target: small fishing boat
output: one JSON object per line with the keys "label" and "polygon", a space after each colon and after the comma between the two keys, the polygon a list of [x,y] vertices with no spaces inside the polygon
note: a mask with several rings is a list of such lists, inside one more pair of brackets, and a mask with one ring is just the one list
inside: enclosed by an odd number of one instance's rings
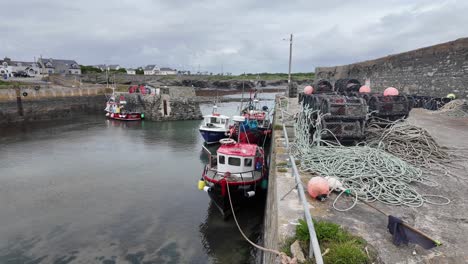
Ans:
{"label": "small fishing boat", "polygon": [[202,136],[207,144],[211,144],[218,143],[221,139],[229,137],[230,130],[229,125],[230,117],[217,113],[217,106],[215,105],[211,114],[206,116],[205,114],[203,122],[199,129]]}
{"label": "small fishing boat", "polygon": [[263,148],[255,144],[238,143],[233,139],[228,138],[220,141],[221,145],[217,150],[216,155],[209,154],[209,162],[205,167],[202,173],[202,177],[199,182],[198,189],[206,191],[225,219],[231,214],[231,201],[235,210],[243,204],[263,195],[267,187],[267,181],[268,171],[265,154]]}
{"label": "small fishing boat", "polygon": [[253,90],[250,95],[250,99],[248,104],[246,108],[242,109],[240,116],[233,117],[234,124],[231,128],[230,133],[233,138],[239,138],[238,142],[258,144],[263,146],[267,140],[271,137],[271,124],[269,118],[269,110],[267,106],[263,106],[260,110],[259,105],[259,101],[257,98],[257,90]]}
{"label": "small fishing boat", "polygon": [[110,119],[125,121],[138,121],[144,119],[144,114],[139,112],[129,111],[125,108],[126,104],[125,96],[121,95],[118,102],[116,100],[116,96],[113,87],[113,93],[108,100],[106,106],[105,110],[106,112],[106,117]]}

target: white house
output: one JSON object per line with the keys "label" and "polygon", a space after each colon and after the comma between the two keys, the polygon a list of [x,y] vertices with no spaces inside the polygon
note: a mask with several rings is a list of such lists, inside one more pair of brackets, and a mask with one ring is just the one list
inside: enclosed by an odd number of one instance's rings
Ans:
{"label": "white house", "polygon": [[34,76],[38,74],[39,74],[39,67],[37,63],[33,62],[29,62],[13,61],[9,58],[6,57],[2,60],[0,60],[0,72],[2,75],[6,74],[10,77],[19,72],[25,72],[30,76]]}
{"label": "white house", "polygon": [[144,71],[144,75],[157,75],[159,73],[160,69],[158,66],[154,65],[147,65],[146,67],[145,65]]}
{"label": "white house", "polygon": [[127,74],[130,75],[136,75],[136,70],[135,69],[127,68],[126,71]]}
{"label": "white house", "polygon": [[119,65],[108,65],[107,68],[108,66],[109,70],[118,70],[122,67]]}
{"label": "white house", "polygon": [[160,68],[159,73],[156,74],[159,75],[175,75],[177,74],[177,70],[175,69],[168,68],[166,67],[162,67],[164,68]]}

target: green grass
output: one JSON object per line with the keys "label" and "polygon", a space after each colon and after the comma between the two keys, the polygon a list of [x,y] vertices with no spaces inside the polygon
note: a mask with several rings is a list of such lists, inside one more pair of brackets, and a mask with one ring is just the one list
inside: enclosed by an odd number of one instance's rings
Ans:
{"label": "green grass", "polygon": [[284,161],[277,163],[276,166],[279,167],[283,167],[287,165],[287,162],[285,161]]}
{"label": "green grass", "polygon": [[280,172],[284,173],[288,171],[288,169],[283,167],[277,168],[277,171]]}
{"label": "green grass", "polygon": [[275,124],[274,126],[274,130],[282,130],[283,128],[284,127],[280,124]]}
{"label": "green grass", "polygon": [[[211,80],[251,80],[255,81],[257,79],[257,75],[260,80],[266,80],[270,81],[277,80],[284,80],[288,79],[288,73],[249,73],[245,74],[235,75],[230,76],[222,75],[224,76],[219,75],[201,76],[204,78]],[[301,80],[314,79],[315,76],[313,72],[307,73],[291,73],[291,80]]]}
{"label": "green grass", "polygon": [[[329,249],[329,251],[323,258],[325,264],[365,264],[374,262],[376,258],[375,252],[370,252],[369,256],[367,255],[366,250],[367,242],[360,237],[353,235],[339,225],[328,221],[314,221],[315,229],[322,253]],[[300,219],[299,224],[296,228],[296,233],[294,237],[287,239],[281,250],[291,257],[290,246],[295,240],[299,240],[301,247],[306,254],[308,251],[310,236],[308,229],[307,224],[304,220]],[[314,263],[313,260],[308,259],[305,263]]]}

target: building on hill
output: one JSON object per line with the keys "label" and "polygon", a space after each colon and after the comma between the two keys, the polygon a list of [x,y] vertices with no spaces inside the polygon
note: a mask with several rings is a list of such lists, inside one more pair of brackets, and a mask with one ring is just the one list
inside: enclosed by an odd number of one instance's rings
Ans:
{"label": "building on hill", "polygon": [[157,74],[160,70],[158,66],[154,65],[148,65],[144,67],[144,75],[157,75]]}
{"label": "building on hill", "polygon": [[77,75],[81,74],[81,69],[79,65],[76,61],[72,60],[68,60],[56,59],[48,58],[50,59],[39,58],[37,62],[39,66],[41,75],[42,74],[77,74]]}
{"label": "building on hill", "polygon": [[126,71],[127,74],[132,75],[136,75],[136,70],[131,68],[127,68]]}
{"label": "building on hill", "polygon": [[100,64],[92,66],[99,69],[102,71],[106,71],[107,67],[105,64]]}
{"label": "building on hill", "polygon": [[121,66],[117,64],[115,65],[110,65],[106,66],[110,69],[108,70],[113,70],[117,71],[117,70],[121,69]]}
{"label": "building on hill", "polygon": [[175,69],[168,68],[166,67],[162,67],[161,69],[160,67],[159,73],[156,75],[175,75],[177,74],[177,70]]}
{"label": "building on hill", "polygon": [[28,76],[34,76],[40,73],[39,65],[35,62],[30,62],[14,61],[7,57],[6,57],[2,60],[0,60],[0,73],[3,75],[7,73],[8,77],[12,77],[16,74],[21,72],[25,72]]}

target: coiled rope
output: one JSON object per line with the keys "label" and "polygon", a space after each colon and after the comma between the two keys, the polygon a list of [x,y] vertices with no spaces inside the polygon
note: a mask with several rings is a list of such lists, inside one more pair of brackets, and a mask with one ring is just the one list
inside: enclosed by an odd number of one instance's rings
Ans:
{"label": "coiled rope", "polygon": [[[447,204],[451,201],[443,196],[421,194],[410,184],[416,182],[432,186],[438,185],[425,177],[422,170],[380,148],[373,148],[363,143],[353,147],[344,147],[338,142],[323,141],[321,137],[325,130],[321,126],[322,115],[309,109],[304,109],[299,116],[295,127],[296,137],[294,148],[294,155],[300,161],[299,170],[317,174],[324,177],[326,176],[335,177],[342,183],[344,188],[349,190],[354,194],[355,198],[353,205],[345,209],[336,208],[336,201],[342,196],[343,190],[333,204],[335,209],[342,211],[350,210],[356,204],[358,199],[368,202],[378,201],[388,205],[402,205],[412,207],[420,207],[426,202],[433,204]],[[435,197],[446,201],[439,203],[432,201]],[[311,126],[315,132],[311,137],[310,133]],[[318,117],[312,119],[313,115]]]}

